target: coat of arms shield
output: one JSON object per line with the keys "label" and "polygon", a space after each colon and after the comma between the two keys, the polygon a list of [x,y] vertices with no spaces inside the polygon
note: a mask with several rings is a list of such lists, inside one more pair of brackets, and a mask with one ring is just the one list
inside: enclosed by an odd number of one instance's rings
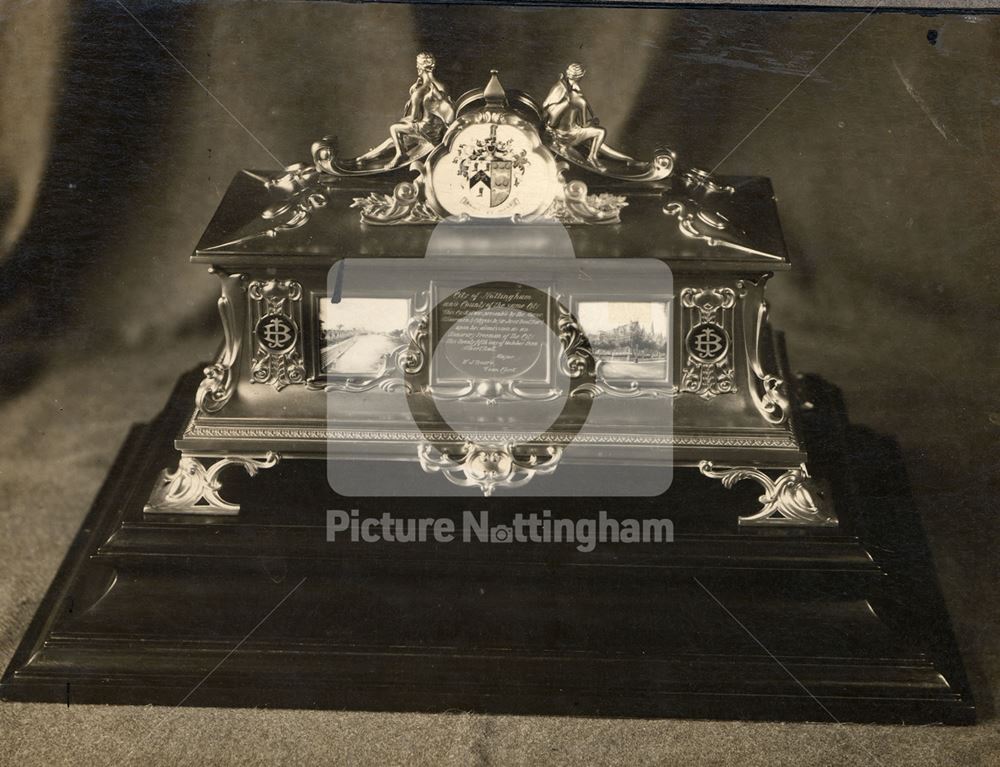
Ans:
{"label": "coat of arms shield", "polygon": [[508,160],[489,159],[474,161],[469,176],[469,188],[471,193],[480,198],[489,198],[489,207],[496,207],[506,201],[509,196],[512,184],[513,168],[513,162]]}

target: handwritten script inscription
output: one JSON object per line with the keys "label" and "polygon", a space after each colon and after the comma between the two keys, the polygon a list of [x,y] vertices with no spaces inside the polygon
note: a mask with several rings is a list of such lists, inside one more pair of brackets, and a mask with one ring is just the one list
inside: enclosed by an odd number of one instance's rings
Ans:
{"label": "handwritten script inscription", "polygon": [[479,286],[455,291],[438,304],[435,315],[440,340],[438,349],[450,364],[439,367],[440,376],[448,378],[544,380],[546,376],[546,350],[550,334],[545,321],[547,307],[543,297],[535,292],[511,286]]}

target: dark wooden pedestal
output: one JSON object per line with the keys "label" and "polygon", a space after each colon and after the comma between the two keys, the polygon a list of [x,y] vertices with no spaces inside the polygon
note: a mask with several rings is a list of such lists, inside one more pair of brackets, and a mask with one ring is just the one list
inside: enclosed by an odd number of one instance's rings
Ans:
{"label": "dark wooden pedestal", "polygon": [[[183,377],[160,419],[133,430],[2,680],[3,700],[436,711],[917,723],[974,721],[974,710],[918,522],[909,504],[901,459],[891,442],[848,424],[837,391],[820,381],[805,378],[799,386],[813,408],[801,414],[813,474],[829,482],[841,527],[833,530],[739,529],[736,516],[758,509],[759,485],[745,481],[730,491],[692,469],[678,469],[669,493],[653,499],[341,499],[329,490],[322,461],[287,461],[251,480],[229,468],[227,496],[244,504],[236,518],[143,517],[142,509],[158,470],[177,461],[172,442],[189,411],[200,374]],[[367,544],[326,541],[325,512],[331,507],[432,517],[488,508],[492,524],[516,513],[551,509],[554,517],[606,510],[624,515],[670,517],[674,524],[674,544],[602,544],[587,554],[568,544]]]}

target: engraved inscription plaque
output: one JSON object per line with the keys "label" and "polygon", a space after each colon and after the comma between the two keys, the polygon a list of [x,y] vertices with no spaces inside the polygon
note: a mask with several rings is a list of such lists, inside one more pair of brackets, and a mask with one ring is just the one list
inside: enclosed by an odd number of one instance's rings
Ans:
{"label": "engraved inscription plaque", "polygon": [[485,284],[456,290],[452,292],[438,291],[439,299],[432,313],[433,331],[437,346],[432,365],[432,380],[436,382],[487,380],[541,383],[550,381],[552,341],[547,325],[547,306],[541,301],[537,292],[508,284]]}

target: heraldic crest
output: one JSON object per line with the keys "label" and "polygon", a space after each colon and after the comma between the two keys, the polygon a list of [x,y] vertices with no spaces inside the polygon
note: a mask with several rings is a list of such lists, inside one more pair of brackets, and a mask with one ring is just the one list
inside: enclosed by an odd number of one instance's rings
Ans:
{"label": "heraldic crest", "polygon": [[[389,137],[360,156],[345,158],[338,154],[336,137],[328,136],[312,144],[312,163],[296,163],[275,176],[256,175],[269,190],[282,196],[261,214],[270,227],[240,240],[269,236],[305,225],[315,211],[328,205],[326,190],[354,182],[363,194],[353,198],[352,207],[359,209],[361,225],[432,225],[442,221],[505,220],[517,223],[556,222],[565,225],[619,224],[631,192],[663,195],[662,214],[675,218],[680,231],[688,237],[744,251],[754,250],[723,212],[725,199],[735,191],[700,169],[678,167],[676,153],[668,148],[656,149],[650,160],[637,160],[609,144],[606,128],[602,127],[580,84],[587,70],[577,62],[565,67],[541,104],[525,92],[505,89],[494,69],[485,88],[471,90],[455,100],[435,74],[436,58],[426,51],[416,56],[416,75],[399,120],[388,127]],[[384,182],[396,182],[388,192]]]}

